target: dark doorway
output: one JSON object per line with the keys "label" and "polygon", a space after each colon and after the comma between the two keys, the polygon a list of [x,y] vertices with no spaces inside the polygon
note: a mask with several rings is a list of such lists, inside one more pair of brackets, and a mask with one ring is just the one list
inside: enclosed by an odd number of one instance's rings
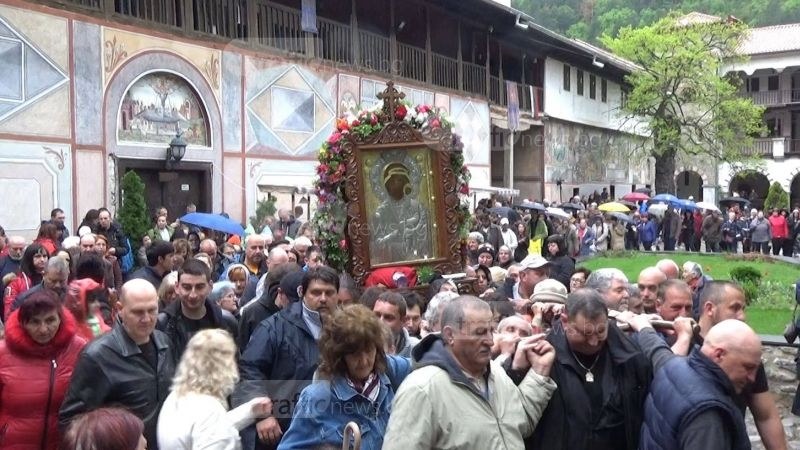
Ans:
{"label": "dark doorway", "polygon": [[164,166],[164,161],[130,160],[119,160],[119,179],[132,169],[140,176],[146,187],[145,197],[147,204],[148,211],[152,216],[158,207],[165,206],[169,212],[169,220],[171,221],[185,214],[185,208],[190,203],[196,204],[198,212],[210,212],[211,200],[211,165],[207,163],[183,162],[168,170]]}
{"label": "dark doorway", "polygon": [[696,202],[703,201],[703,194],[702,189],[703,181],[701,176],[696,171],[682,171],[677,175],[675,180],[676,184],[676,195],[681,199],[688,199],[690,196]]}
{"label": "dark doorway", "polygon": [[743,198],[750,200],[754,207],[758,209],[762,208],[768,192],[770,185],[769,179],[762,173],[750,170],[746,170],[740,172],[733,177],[730,183],[729,191],[729,195],[736,194]]}

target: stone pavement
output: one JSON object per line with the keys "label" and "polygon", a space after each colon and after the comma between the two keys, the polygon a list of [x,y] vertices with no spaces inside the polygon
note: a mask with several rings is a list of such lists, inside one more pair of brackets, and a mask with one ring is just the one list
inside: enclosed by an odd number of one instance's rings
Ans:
{"label": "stone pavement", "polygon": [[[798,385],[794,358],[797,353],[797,348],[786,346],[782,336],[762,336],[762,340],[768,343],[777,343],[782,341],[785,346],[764,345],[762,358],[769,381],[770,390],[775,396],[789,444],[788,448],[794,450],[800,450],[800,417],[791,414],[791,408]],[[751,414],[748,410],[746,421],[751,442],[754,450],[763,450],[764,446],[761,442]]]}

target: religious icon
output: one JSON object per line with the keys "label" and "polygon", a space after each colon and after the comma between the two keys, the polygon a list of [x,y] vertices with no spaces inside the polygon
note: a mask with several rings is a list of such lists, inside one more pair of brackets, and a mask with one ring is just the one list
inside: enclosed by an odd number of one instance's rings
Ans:
{"label": "religious icon", "polygon": [[432,236],[434,229],[434,215],[431,210],[431,190],[429,173],[430,159],[427,149],[421,148],[406,151],[396,150],[379,153],[375,152],[365,158],[364,163],[370,178],[371,192],[367,194],[367,210],[370,227],[370,260],[373,265],[423,260],[436,257],[436,252]]}

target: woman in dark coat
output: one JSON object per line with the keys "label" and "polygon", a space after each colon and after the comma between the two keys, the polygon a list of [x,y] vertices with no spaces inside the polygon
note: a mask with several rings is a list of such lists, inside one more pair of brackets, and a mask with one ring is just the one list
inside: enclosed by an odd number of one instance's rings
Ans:
{"label": "woman in dark coat", "polygon": [[551,264],[549,277],[560,282],[565,286],[569,286],[570,279],[575,269],[575,260],[566,254],[565,244],[562,235],[553,235],[546,239],[546,258]]}

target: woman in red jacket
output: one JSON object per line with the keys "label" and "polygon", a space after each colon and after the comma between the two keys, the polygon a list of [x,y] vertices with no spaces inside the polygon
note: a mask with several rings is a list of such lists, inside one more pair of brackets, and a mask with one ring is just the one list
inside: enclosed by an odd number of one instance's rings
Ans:
{"label": "woman in red jacket", "polygon": [[34,243],[39,243],[47,250],[50,255],[55,255],[58,248],[57,239],[58,241],[58,230],[55,224],[49,223],[43,223],[40,227],[37,237],[34,241]]}
{"label": "woman in red jacket", "polygon": [[87,341],[76,335],[76,324],[71,314],[63,308],[57,295],[49,290],[42,290],[30,296],[22,306],[11,314],[6,324],[5,339],[0,342],[0,448],[7,450],[56,450],[60,440],[58,430],[58,413],[79,355]]}
{"label": "woman in red jacket", "polygon": [[33,243],[26,248],[20,264],[20,271],[13,280],[8,283],[4,293],[4,312],[3,316],[4,320],[8,319],[11,308],[18,296],[29,289],[41,283],[46,265],[50,255],[48,251],[39,243]]}
{"label": "woman in red jacket", "polygon": [[779,255],[783,247],[784,240],[786,240],[788,236],[788,224],[785,217],[776,209],[773,209],[771,215],[768,220],[770,224],[772,232],[772,245],[773,255]]}

